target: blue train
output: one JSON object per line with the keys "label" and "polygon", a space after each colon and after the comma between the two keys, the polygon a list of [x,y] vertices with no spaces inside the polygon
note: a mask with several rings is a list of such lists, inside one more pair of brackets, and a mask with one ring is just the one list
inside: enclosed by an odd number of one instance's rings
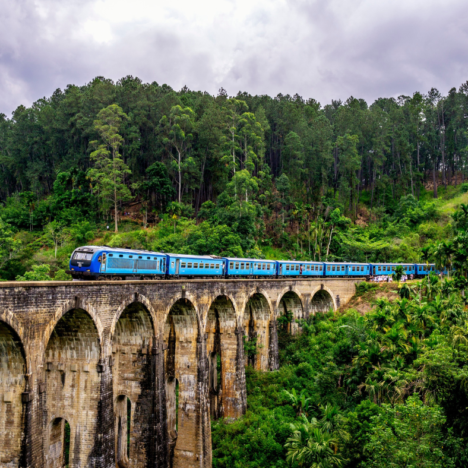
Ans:
{"label": "blue train", "polygon": [[269,278],[288,277],[294,278],[309,277],[354,277],[387,276],[393,274],[398,265],[403,266],[405,274],[422,277],[434,272],[438,273],[434,264],[357,263],[274,260],[223,257],[207,255],[203,256],[161,253],[135,249],[113,248],[106,246],[84,246],[76,249],[71,256],[69,274],[75,279],[113,279],[118,280],[129,279],[202,278],[215,277],[238,278]]}

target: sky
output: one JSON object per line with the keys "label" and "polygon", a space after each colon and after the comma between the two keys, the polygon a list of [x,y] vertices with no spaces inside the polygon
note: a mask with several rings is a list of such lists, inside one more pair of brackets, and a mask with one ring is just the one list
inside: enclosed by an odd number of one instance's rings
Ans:
{"label": "sky", "polygon": [[177,91],[184,86],[216,95],[222,86],[231,96],[242,90],[254,94],[299,94],[305,98],[314,98],[324,105],[334,99],[363,98],[370,102],[377,98],[412,94],[416,91],[426,92],[434,86],[444,94],[468,80],[468,7],[464,0],[128,0],[0,0],[0,112],[9,116],[20,104],[28,106],[38,99],[50,96],[58,87],[63,89],[69,84],[84,85],[98,75],[115,80],[128,75],[137,76],[145,82],[166,83]]}

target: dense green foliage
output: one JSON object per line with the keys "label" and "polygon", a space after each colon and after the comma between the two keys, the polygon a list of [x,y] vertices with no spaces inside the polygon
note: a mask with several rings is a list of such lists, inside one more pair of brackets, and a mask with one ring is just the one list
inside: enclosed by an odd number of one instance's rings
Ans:
{"label": "dense green foliage", "polygon": [[[49,263],[53,272],[65,267],[66,259],[74,246],[89,242],[95,234],[114,245],[134,245],[184,252],[329,260],[378,261],[447,261],[451,251],[434,247],[454,235],[453,225],[440,199],[448,201],[458,195],[463,203],[467,201],[465,180],[467,152],[468,83],[442,97],[435,88],[425,94],[377,100],[370,105],[361,99],[349,98],[346,102],[334,101],[327,106],[296,96],[252,96],[243,92],[232,98],[222,89],[217,96],[185,89],[176,92],[167,85],[147,84],[128,76],[115,83],[100,76],[85,86],[70,86],[34,103],[30,108],[19,106],[10,118],[0,114],[0,275],[8,280],[41,262]],[[135,233],[111,238],[104,232],[113,225]],[[54,248],[54,259],[43,249]],[[140,232],[140,227],[149,227],[151,232]]]}
{"label": "dense green foliage", "polygon": [[385,299],[378,300],[373,311],[364,317],[355,312],[319,314],[302,323],[302,334],[294,338],[281,335],[281,369],[275,372],[260,373],[247,368],[248,396],[248,411],[246,417],[234,422],[220,420],[213,423],[214,467],[330,467],[335,466],[358,467],[463,467],[468,463],[468,454],[466,450],[468,422],[465,412],[468,401],[468,314],[463,290],[459,290],[457,280],[441,280],[434,275],[409,287],[411,296],[392,303]]}

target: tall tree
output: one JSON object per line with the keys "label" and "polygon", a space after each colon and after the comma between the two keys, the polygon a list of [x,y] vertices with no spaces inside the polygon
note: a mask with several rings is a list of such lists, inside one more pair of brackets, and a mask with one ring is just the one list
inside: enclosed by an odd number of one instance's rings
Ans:
{"label": "tall tree", "polygon": [[128,117],[117,104],[112,104],[100,111],[94,123],[94,127],[100,136],[101,140],[96,140],[91,142],[91,146],[97,148],[91,154],[91,160],[94,161],[94,167],[87,172],[91,180],[95,182],[99,197],[104,201],[104,207],[113,206],[114,210],[115,232],[118,232],[118,206],[119,202],[131,200],[132,196],[130,190],[126,184],[124,178],[126,174],[131,174],[130,170],[124,162],[119,150],[123,142],[122,136],[118,133],[121,124],[123,120],[128,120]]}
{"label": "tall tree", "polygon": [[175,165],[178,175],[178,202],[182,203],[182,177],[183,173],[188,167],[187,160],[187,156],[192,143],[193,137],[192,131],[195,125],[195,112],[189,107],[184,107],[177,105],[172,107],[170,113],[162,117],[160,121],[162,136],[162,142],[169,150],[172,160]]}

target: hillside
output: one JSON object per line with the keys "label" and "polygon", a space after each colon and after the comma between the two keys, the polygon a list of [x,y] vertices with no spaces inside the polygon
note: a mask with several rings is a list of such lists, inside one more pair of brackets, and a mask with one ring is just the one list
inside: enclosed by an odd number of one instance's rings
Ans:
{"label": "hillside", "polygon": [[[11,280],[29,270],[35,265],[47,265],[48,272],[46,276],[53,277],[59,270],[59,278],[68,279],[63,270],[68,269],[68,260],[73,249],[79,245],[90,244],[137,248],[178,253],[211,254],[238,256],[251,256],[270,259],[318,259],[327,260],[418,262],[435,259],[433,252],[438,243],[449,240],[454,234],[452,216],[459,207],[468,202],[468,194],[463,186],[440,188],[438,199],[428,205],[424,200],[430,197],[430,192],[421,193],[421,202],[406,196],[402,199],[396,213],[392,215],[387,214],[378,219],[359,217],[360,222],[353,224],[351,220],[338,213],[329,223],[333,225],[328,256],[318,253],[313,240],[313,227],[309,233],[311,238],[311,253],[308,252],[308,238],[301,238],[302,232],[297,233],[297,223],[291,221],[285,228],[285,235],[283,244],[274,244],[267,228],[258,232],[255,227],[241,235],[238,223],[227,217],[223,210],[215,205],[209,210],[200,211],[197,217],[189,216],[164,214],[153,223],[149,223],[144,227],[145,218],[135,204],[125,207],[118,233],[113,232],[107,222],[88,220],[72,222],[68,225],[54,221],[45,226],[43,231],[22,229],[6,222],[21,218],[24,207],[19,199],[14,202],[10,199],[4,207],[0,207],[0,217],[3,221],[2,234],[5,240],[3,255],[1,278]],[[366,213],[366,205],[361,201],[360,208],[362,213]],[[414,220],[414,212],[420,217]]]}

